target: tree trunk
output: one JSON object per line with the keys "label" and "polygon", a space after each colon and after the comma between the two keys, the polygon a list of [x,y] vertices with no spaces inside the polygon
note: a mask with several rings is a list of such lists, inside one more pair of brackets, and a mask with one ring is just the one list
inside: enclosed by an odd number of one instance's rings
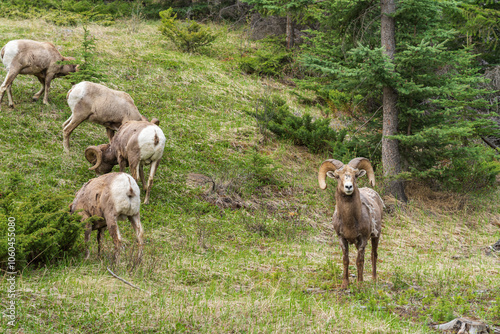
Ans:
{"label": "tree trunk", "polygon": [[[401,172],[401,162],[398,141],[393,139],[389,139],[386,137],[397,134],[398,126],[397,93],[392,87],[387,86],[383,88],[383,127],[382,150],[382,160],[384,172],[384,176],[390,179],[388,188],[387,190],[400,201],[406,202],[407,198],[404,191],[404,183],[400,180],[394,180],[394,177]],[[395,0],[381,0],[381,39],[382,45],[385,49],[385,53],[392,60],[394,59],[395,49],[395,25],[394,18],[390,16],[395,13],[396,9]]]}
{"label": "tree trunk", "polygon": [[291,49],[293,47],[294,43],[294,28],[293,21],[292,17],[290,13],[287,13],[286,30],[286,39],[287,49]]}

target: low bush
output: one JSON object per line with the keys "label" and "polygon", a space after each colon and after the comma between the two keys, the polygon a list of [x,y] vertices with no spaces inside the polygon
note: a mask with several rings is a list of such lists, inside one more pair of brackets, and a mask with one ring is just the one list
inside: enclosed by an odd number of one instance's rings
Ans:
{"label": "low bush", "polygon": [[90,32],[87,26],[84,24],[82,27],[84,31],[81,47],[81,54],[83,61],[79,66],[77,72],[70,73],[69,75],[64,77],[67,80],[74,84],[84,81],[98,82],[103,82],[107,81],[107,77],[101,69],[97,65],[95,59],[96,39]]}
{"label": "low bush", "polygon": [[342,129],[337,131],[329,126],[330,119],[318,119],[314,120],[310,115],[296,116],[291,113],[285,101],[278,97],[272,97],[270,98],[261,100],[255,111],[255,116],[260,129],[267,129],[276,134],[278,138],[292,140],[295,145],[305,146],[313,153],[325,152],[332,151],[339,158],[344,156],[350,151],[346,141],[347,129]]}
{"label": "low bush", "polygon": [[68,205],[73,199],[69,196],[51,196],[41,191],[27,197],[19,198],[13,190],[6,189],[0,193],[0,251],[0,268],[6,268],[10,258],[14,257],[16,271],[29,264],[38,265],[51,263],[68,256],[73,256],[83,252],[83,224],[79,215],[73,215],[69,213]]}
{"label": "low bush", "polygon": [[463,147],[459,150],[454,151],[450,150],[447,155],[433,156],[436,159],[433,165],[424,170],[417,169],[415,164],[409,168],[408,178],[419,179],[435,185],[439,188],[445,189],[460,193],[480,193],[488,189],[495,189],[497,175],[500,174],[500,162],[496,161],[495,154],[490,150],[478,144],[477,146]]}
{"label": "low bush", "polygon": [[108,26],[115,23],[115,18],[120,15],[116,12],[108,8],[104,5],[95,6],[86,1],[79,2],[69,1],[64,1],[59,4],[54,1],[37,1],[36,3],[26,0],[8,0],[0,3],[0,17],[26,19],[41,18],[48,22],[58,26],[75,26],[80,22],[93,22],[101,25]]}
{"label": "low bush", "polygon": [[287,72],[286,69],[293,61],[292,53],[286,50],[279,48],[263,48],[258,50],[252,55],[241,57],[239,61],[239,66],[241,70],[248,74],[255,74],[265,76],[281,77]]}
{"label": "low bush", "polygon": [[212,32],[210,28],[202,25],[194,21],[190,20],[183,22],[177,19],[177,14],[173,12],[172,7],[167,10],[159,12],[161,19],[161,24],[159,28],[160,32],[171,40],[181,51],[188,52],[195,52],[201,47],[210,45],[218,36]]}

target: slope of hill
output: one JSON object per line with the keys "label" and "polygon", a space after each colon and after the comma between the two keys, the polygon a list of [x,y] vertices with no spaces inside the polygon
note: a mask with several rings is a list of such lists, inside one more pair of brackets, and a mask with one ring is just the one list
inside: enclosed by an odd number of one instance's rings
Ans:
{"label": "slope of hill", "polygon": [[[500,323],[500,285],[499,258],[486,248],[500,238],[500,232],[490,223],[500,219],[500,192],[483,199],[464,198],[453,194],[437,193],[417,185],[409,188],[410,203],[403,209],[399,207],[386,215],[379,250],[379,282],[371,282],[369,261],[365,262],[366,283],[354,284],[346,292],[340,289],[342,269],[341,252],[330,225],[334,207],[332,182],[325,193],[317,188],[317,167],[327,156],[310,154],[304,149],[262,134],[251,114],[259,100],[277,93],[296,112],[318,114],[318,110],[299,103],[294,94],[298,88],[241,73],[234,59],[257,44],[246,39],[245,33],[215,26],[222,35],[211,48],[200,55],[180,53],[158,33],[156,22],[133,23],[124,20],[111,27],[88,26],[97,40],[96,61],[110,79],[106,85],[129,93],[142,113],[148,117],[158,117],[167,139],[166,149],[155,179],[150,204],[140,208],[146,243],[143,263],[137,267],[130,259],[135,244],[132,229],[123,221],[119,225],[126,241],[122,261],[114,272],[147,292],[135,290],[109,275],[106,270],[113,245],[106,232],[105,257],[97,260],[95,237],[91,237],[91,259],[70,258],[42,268],[24,267],[17,278],[17,328],[11,328],[3,316],[0,325],[13,333],[230,333],[276,332],[281,333],[428,333],[430,322],[443,322],[459,316],[476,317],[490,324]],[[39,89],[37,80],[30,76],[19,76],[12,85],[16,109],[10,109],[3,101],[0,113],[0,185],[5,186],[13,176],[19,179],[18,194],[21,198],[36,189],[50,196],[57,193],[70,196],[94,175],[82,154],[87,146],[105,143],[107,139],[104,128],[88,123],[81,124],[71,135],[72,152],[68,157],[62,150],[62,123],[71,115],[65,96],[72,84],[62,79],[53,80],[48,106],[31,102],[31,96]],[[0,43],[21,38],[50,41],[60,47],[63,55],[78,55],[83,35],[81,27],[57,27],[40,20],[19,21],[0,19]],[[0,290],[7,291],[7,282],[2,280]],[[352,265],[357,252],[351,251]]]}

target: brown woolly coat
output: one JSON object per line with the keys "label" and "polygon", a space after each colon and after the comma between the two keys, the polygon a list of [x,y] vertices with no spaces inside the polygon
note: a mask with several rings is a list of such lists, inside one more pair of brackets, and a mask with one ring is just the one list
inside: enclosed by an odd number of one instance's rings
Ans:
{"label": "brown woolly coat", "polygon": [[106,127],[108,138],[111,141],[115,133],[125,121],[149,121],[146,117],[142,116],[139,111],[130,95],[122,91],[115,90],[99,84],[83,81],[71,88],[67,95],[67,101],[73,114],[63,123],[63,145],[66,152],[69,152],[69,138],[73,130],[84,121],[88,121]]}
{"label": "brown woolly coat", "polygon": [[64,57],[60,54],[55,45],[49,42],[41,42],[30,40],[14,40],[7,43],[0,52],[0,56],[4,64],[7,68],[8,72],[4,82],[0,88],[0,102],[3,97],[5,91],[7,90],[9,98],[9,106],[14,107],[10,90],[13,81],[18,74],[28,74],[36,76],[42,85],[41,90],[33,96],[33,100],[37,100],[44,91],[45,93],[43,103],[48,105],[48,93],[51,81],[57,77],[64,76],[77,70],[77,65],[73,64],[60,64],[61,61],[74,61],[75,59],[71,57]]}
{"label": "brown woolly coat", "polygon": [[[82,216],[82,222],[91,216],[97,216],[103,218],[86,224],[85,241],[87,244],[92,230],[98,230],[97,240],[98,242],[98,254],[100,254],[101,246],[100,244],[102,231],[107,227],[115,245],[115,259],[117,261],[121,243],[121,238],[118,227],[117,221],[122,220],[129,219],[135,231],[139,247],[138,257],[142,256],[142,242],[143,231],[140,220],[140,192],[135,180],[125,173],[109,173],[90,180],[77,192],[74,200],[70,206],[70,213],[77,213]],[[90,257],[88,247],[86,253],[86,258]]]}

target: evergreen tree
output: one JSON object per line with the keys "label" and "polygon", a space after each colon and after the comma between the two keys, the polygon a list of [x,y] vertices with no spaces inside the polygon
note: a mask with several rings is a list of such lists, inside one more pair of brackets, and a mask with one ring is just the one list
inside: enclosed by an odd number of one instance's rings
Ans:
{"label": "evergreen tree", "polygon": [[[395,14],[395,51],[393,60],[386,53],[386,48],[380,46],[381,23],[377,15],[381,11],[376,1],[329,0],[323,5],[326,13],[322,30],[315,34],[304,58],[305,64],[323,75],[327,80],[323,89],[330,90],[334,89],[361,95],[372,101],[372,111],[382,105],[383,87],[392,87],[397,93],[398,123],[397,134],[388,138],[399,140],[399,149],[411,177],[438,180],[442,185],[458,190],[463,189],[463,183],[472,181],[481,174],[490,181],[498,171],[492,162],[491,153],[478,139],[483,136],[499,131],[489,118],[494,107],[482,97],[487,92],[480,85],[484,80],[476,66],[475,57],[471,46],[456,44],[458,33],[454,28],[448,14],[459,12],[462,1],[407,0],[398,2]],[[492,184],[488,181],[477,186]]]}
{"label": "evergreen tree", "polygon": [[287,48],[289,49],[293,47],[294,35],[294,22],[300,15],[304,15],[305,11],[304,10],[307,6],[311,4],[311,0],[241,0],[244,2],[252,5],[254,10],[265,16],[273,15],[287,18],[286,31],[286,40]]}

